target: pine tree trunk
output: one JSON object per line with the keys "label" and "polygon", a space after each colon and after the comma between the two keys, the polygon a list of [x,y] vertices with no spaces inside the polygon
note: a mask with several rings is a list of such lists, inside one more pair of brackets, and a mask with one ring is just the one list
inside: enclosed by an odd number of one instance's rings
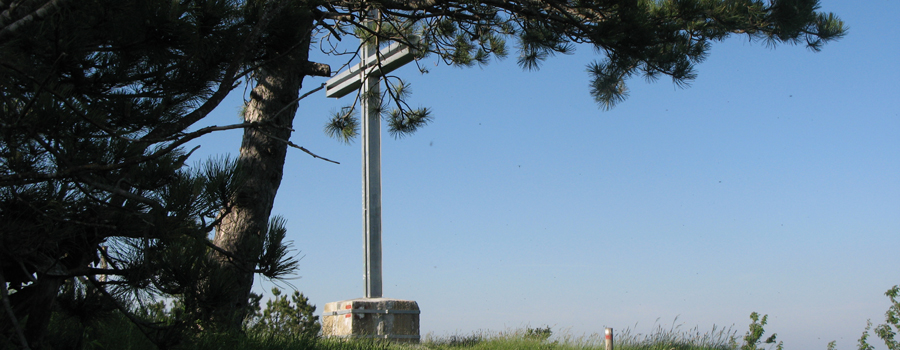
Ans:
{"label": "pine tree trunk", "polygon": [[266,232],[275,197],[280,184],[293,121],[297,108],[296,103],[304,76],[308,75],[310,39],[309,29],[313,24],[309,16],[290,10],[278,17],[292,17],[273,21],[273,27],[288,24],[289,28],[270,36],[266,45],[269,56],[276,58],[263,65],[254,75],[257,84],[251,93],[251,98],[244,115],[245,122],[256,122],[258,126],[245,129],[237,165],[245,172],[246,181],[236,195],[231,212],[225,216],[216,230],[214,244],[234,254],[237,258],[232,260],[216,253],[224,271],[224,279],[208,287],[222,289],[222,293],[211,292],[217,295],[207,302],[205,309],[214,326],[238,330],[247,312],[248,301],[253,283],[256,263]]}

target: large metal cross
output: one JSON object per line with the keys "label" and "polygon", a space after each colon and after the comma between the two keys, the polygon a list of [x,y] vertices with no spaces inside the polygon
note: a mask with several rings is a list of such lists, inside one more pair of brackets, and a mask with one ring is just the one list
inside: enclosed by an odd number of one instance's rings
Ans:
{"label": "large metal cross", "polygon": [[364,274],[366,298],[382,298],[382,258],[381,171],[380,167],[381,145],[380,109],[381,103],[381,96],[379,88],[379,78],[413,60],[414,56],[409,47],[399,43],[395,43],[377,53],[377,44],[362,42],[360,63],[338,74],[326,82],[326,96],[340,98],[352,92],[359,91],[362,123],[361,137],[362,141],[362,163],[364,258],[365,270]]}

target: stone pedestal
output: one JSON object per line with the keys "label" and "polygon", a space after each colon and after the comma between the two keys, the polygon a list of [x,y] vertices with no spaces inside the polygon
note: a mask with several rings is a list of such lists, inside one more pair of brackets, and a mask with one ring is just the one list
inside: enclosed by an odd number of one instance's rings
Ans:
{"label": "stone pedestal", "polygon": [[415,301],[381,298],[362,298],[328,303],[324,307],[322,319],[322,331],[324,336],[331,337],[374,338],[405,342],[418,342],[420,338],[419,331],[419,323],[420,309]]}

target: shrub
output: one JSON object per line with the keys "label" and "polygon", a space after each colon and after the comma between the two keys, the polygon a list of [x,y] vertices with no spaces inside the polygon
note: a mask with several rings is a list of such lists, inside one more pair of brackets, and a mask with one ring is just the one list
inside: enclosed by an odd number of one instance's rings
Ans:
{"label": "shrub", "polygon": [[[874,329],[875,334],[884,341],[889,350],[900,350],[900,343],[895,339],[896,333],[900,328],[900,301],[897,300],[900,295],[900,286],[896,285],[884,293],[891,301],[891,305],[885,313],[885,324],[878,325]],[[871,350],[875,348],[866,342],[872,325],[871,321],[869,321],[859,341],[858,350]]]}
{"label": "shrub", "polygon": [[[741,348],[741,350],[764,350],[765,346],[759,348],[760,340],[765,332],[764,327],[767,323],[767,315],[763,315],[760,320],[758,313],[752,312],[750,316],[752,322],[749,327],[750,328],[744,337],[745,344]],[[775,344],[777,334],[774,333],[762,343],[766,344]],[[778,342],[776,346],[776,350],[782,350],[783,346],[782,342]]]}
{"label": "shrub", "polygon": [[[273,299],[266,302],[266,308],[250,316],[245,324],[247,332],[254,335],[269,337],[274,336],[300,337],[313,338],[319,335],[321,328],[319,317],[314,315],[316,307],[309,304],[308,298],[298,291],[294,291],[290,300],[277,288],[272,288]],[[255,302],[258,306],[258,296]]]}
{"label": "shrub", "polygon": [[548,326],[541,328],[536,328],[526,327],[525,334],[525,339],[531,339],[539,341],[543,341],[548,339],[552,334],[551,328]]}

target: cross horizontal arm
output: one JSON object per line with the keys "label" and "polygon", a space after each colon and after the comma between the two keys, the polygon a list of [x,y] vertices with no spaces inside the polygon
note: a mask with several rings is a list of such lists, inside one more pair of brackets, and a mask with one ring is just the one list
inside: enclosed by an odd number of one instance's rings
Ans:
{"label": "cross horizontal arm", "polygon": [[360,70],[370,70],[367,76],[375,78],[383,76],[413,60],[415,56],[409,46],[396,42],[379,51],[380,65],[376,57],[365,59],[366,65],[357,64],[329,79],[326,83],[326,96],[329,97],[339,98],[359,89],[362,83],[361,79],[359,75]]}

